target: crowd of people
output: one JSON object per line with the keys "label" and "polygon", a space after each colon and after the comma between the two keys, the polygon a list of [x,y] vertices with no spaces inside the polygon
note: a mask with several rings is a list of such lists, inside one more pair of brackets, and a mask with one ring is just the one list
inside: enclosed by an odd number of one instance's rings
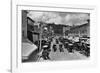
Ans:
{"label": "crowd of people", "polygon": [[[41,43],[41,50],[40,47],[40,41],[36,41],[35,44],[36,45],[38,46],[39,52],[40,53],[41,51],[41,56],[39,57],[41,57],[45,60],[50,60],[50,59],[49,55],[51,51],[56,52],[57,50],[58,48],[60,52],[64,52],[64,48],[65,49],[69,52],[67,53],[75,53],[73,52],[77,51],[81,54],[85,55],[87,57],[91,56],[90,55],[90,44],[85,42],[87,41],[86,40],[82,40],[80,37],[78,42],[77,40],[77,42],[72,39],[61,37],[52,37],[50,38],[45,39],[47,40],[42,40]],[[59,47],[56,46],[59,45]]]}

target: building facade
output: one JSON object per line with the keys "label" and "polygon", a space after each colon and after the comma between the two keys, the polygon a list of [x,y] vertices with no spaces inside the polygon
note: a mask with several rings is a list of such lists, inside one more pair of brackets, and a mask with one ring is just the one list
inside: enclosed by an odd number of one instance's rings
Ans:
{"label": "building facade", "polygon": [[80,26],[75,26],[71,27],[70,31],[68,31],[68,36],[73,36],[82,37],[83,36],[90,37],[90,23],[85,23],[87,24],[78,25]]}

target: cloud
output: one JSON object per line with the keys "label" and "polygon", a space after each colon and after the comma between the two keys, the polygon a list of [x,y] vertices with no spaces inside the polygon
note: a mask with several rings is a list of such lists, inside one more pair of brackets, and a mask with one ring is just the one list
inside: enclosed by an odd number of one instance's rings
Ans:
{"label": "cloud", "polygon": [[45,22],[49,23],[62,24],[62,17],[58,15],[60,14],[56,13],[52,13],[54,14],[50,16],[52,17],[47,21]]}
{"label": "cloud", "polygon": [[26,15],[36,21],[43,15],[43,12],[39,12],[31,11],[27,11],[30,12]]}
{"label": "cloud", "polygon": [[85,23],[87,23],[87,19],[91,18],[89,16],[89,14],[77,13],[78,14],[72,13],[74,14],[67,14],[65,17],[65,22],[66,24],[75,25],[81,25]]}
{"label": "cloud", "polygon": [[50,12],[39,12],[31,11],[28,13],[28,17],[32,18],[33,20],[38,21],[48,22],[52,23],[50,22],[59,23],[58,21],[60,21],[61,17],[60,18],[58,13]]}
{"label": "cloud", "polygon": [[37,21],[41,21],[49,23],[61,24],[70,25],[80,25],[86,23],[88,22],[86,20],[90,18],[89,14],[85,13],[77,13],[63,12],[39,12],[33,11],[29,11],[28,16],[34,20]]}

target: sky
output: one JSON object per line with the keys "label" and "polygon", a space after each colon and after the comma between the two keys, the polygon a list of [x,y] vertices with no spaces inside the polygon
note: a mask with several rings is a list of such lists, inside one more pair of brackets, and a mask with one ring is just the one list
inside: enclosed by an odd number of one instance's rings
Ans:
{"label": "sky", "polygon": [[50,12],[36,11],[28,11],[28,12],[27,16],[38,22],[39,21],[45,22],[47,23],[51,23],[60,24],[73,26],[71,25],[81,25],[85,23],[87,23],[87,19],[90,19],[90,14],[86,13],[82,13],[72,12]]}

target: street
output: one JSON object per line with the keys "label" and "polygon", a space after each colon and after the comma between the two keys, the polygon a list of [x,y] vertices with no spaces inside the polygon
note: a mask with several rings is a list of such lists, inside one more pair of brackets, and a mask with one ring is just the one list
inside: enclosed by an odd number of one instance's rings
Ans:
{"label": "street", "polygon": [[66,12],[49,12],[43,11],[39,12],[31,10],[22,10],[22,47],[21,51],[22,57],[22,62],[35,62],[52,61],[59,61],[64,60],[62,61],[73,60],[82,60],[89,59],[90,55],[90,14],[88,13],[80,13],[72,12],[74,13]]}
{"label": "street", "polygon": [[[59,44],[55,44],[57,45],[57,51],[55,53],[52,48],[52,47],[55,42],[54,40],[51,44],[51,51],[49,55],[50,59],[50,61],[57,61],[64,60],[62,61],[67,60],[76,60],[87,59],[87,57],[82,54],[81,54],[77,51],[72,52],[74,53],[70,53],[67,51],[68,50],[64,48],[64,52],[60,52],[58,48],[59,48]],[[38,61],[45,61],[43,59],[39,59]]]}

